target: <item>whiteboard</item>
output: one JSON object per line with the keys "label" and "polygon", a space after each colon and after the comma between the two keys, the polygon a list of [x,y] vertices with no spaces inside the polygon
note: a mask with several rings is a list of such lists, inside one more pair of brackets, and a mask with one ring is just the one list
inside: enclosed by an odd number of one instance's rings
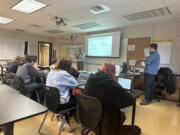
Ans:
{"label": "whiteboard", "polygon": [[166,65],[170,64],[171,58],[171,53],[172,45],[172,41],[170,40],[164,40],[160,41],[153,42],[153,43],[157,43],[158,45],[158,51],[160,55],[160,64],[168,64]]}
{"label": "whiteboard", "polygon": [[0,38],[0,59],[3,60],[11,60],[13,59],[17,56],[23,56],[24,54],[24,45],[25,41],[23,40],[16,39]]}

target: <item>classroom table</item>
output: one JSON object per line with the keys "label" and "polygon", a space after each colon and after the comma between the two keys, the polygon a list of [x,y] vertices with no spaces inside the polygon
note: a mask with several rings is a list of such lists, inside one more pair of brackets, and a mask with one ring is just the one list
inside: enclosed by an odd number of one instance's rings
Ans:
{"label": "classroom table", "polygon": [[47,108],[28,98],[20,94],[19,91],[16,90],[6,85],[2,84],[0,84],[0,127],[2,127],[4,131],[4,135],[13,135],[14,123],[31,117],[47,112]]}

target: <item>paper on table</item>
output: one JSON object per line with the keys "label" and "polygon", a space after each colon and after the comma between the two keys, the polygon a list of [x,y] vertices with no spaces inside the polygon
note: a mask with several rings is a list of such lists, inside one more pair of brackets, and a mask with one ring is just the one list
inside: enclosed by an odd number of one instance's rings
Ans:
{"label": "paper on table", "polygon": [[135,51],[135,45],[128,45],[128,51]]}
{"label": "paper on table", "polygon": [[129,60],[129,65],[134,66],[136,65],[136,60]]}
{"label": "paper on table", "polygon": [[149,57],[150,56],[149,49],[150,48],[145,48],[144,51],[144,55],[145,57]]}

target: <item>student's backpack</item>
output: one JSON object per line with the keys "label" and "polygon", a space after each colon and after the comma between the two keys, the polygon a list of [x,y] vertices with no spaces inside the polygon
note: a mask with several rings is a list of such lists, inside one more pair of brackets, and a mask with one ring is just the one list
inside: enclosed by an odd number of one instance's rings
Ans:
{"label": "student's backpack", "polygon": [[12,73],[6,73],[4,77],[3,78],[2,83],[10,86],[11,85],[12,81],[16,76],[16,74]]}
{"label": "student's backpack", "polygon": [[16,75],[13,79],[11,83],[11,87],[12,87],[17,90],[19,91],[23,94],[25,94],[25,84],[22,78],[21,78]]}
{"label": "student's backpack", "polygon": [[23,80],[15,74],[13,73],[6,73],[6,74],[3,80],[3,84],[5,84],[19,91],[23,94],[25,94],[25,85]]}

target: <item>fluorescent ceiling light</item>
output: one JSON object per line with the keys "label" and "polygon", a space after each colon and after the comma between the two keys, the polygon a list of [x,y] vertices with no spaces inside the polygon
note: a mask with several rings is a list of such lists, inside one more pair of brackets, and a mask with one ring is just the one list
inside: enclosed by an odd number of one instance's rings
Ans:
{"label": "fluorescent ceiling light", "polygon": [[35,0],[23,0],[17,4],[11,8],[11,9],[26,13],[31,13],[36,11],[47,6],[47,4],[42,3]]}
{"label": "fluorescent ceiling light", "polygon": [[164,8],[150,10],[142,12],[132,14],[124,16],[124,17],[130,21],[133,21],[138,20],[151,18],[161,16],[167,15],[171,15],[171,13],[169,9],[167,8],[169,7],[162,7]]}
{"label": "fluorescent ceiling light", "polygon": [[5,24],[7,24],[15,20],[13,19],[12,19],[4,17],[0,17],[0,23]]}
{"label": "fluorescent ceiling light", "polygon": [[98,24],[94,22],[89,22],[91,23],[87,23],[73,26],[74,28],[83,29],[88,29],[101,26],[101,25]]}
{"label": "fluorescent ceiling light", "polygon": [[92,7],[89,11],[94,14],[101,14],[102,13],[111,11],[111,9],[107,6],[103,4],[99,4],[99,5]]}

